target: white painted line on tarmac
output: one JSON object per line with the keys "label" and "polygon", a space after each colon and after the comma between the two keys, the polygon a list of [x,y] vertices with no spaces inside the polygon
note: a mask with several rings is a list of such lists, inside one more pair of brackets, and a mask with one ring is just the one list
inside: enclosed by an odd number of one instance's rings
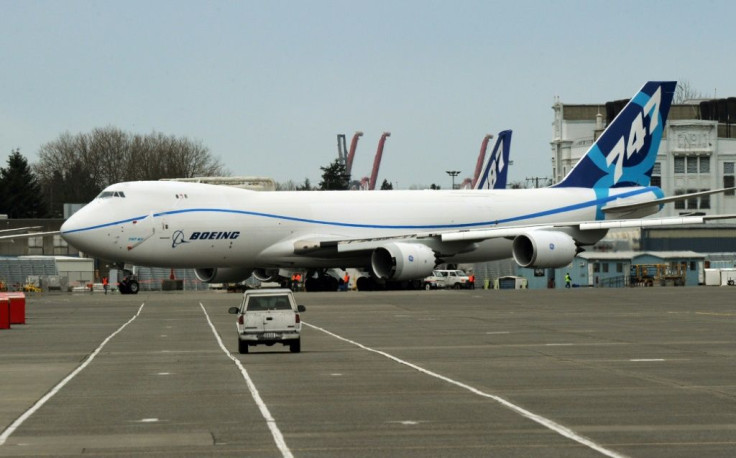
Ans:
{"label": "white painted line on tarmac", "polygon": [[459,387],[486,398],[492,399],[511,410],[561,435],[597,451],[602,454],[614,458],[623,458],[627,456],[608,449],[586,437],[581,435],[566,427],[551,420],[534,413],[512,403],[496,395],[481,391],[471,386],[442,375],[423,368],[412,363],[403,360],[388,353],[368,347],[359,343],[343,337],[317,326],[302,321],[302,324],[363,349],[383,356],[396,362],[409,367],[418,371]]}
{"label": "white painted line on tarmac", "polygon": [[635,362],[660,362],[667,361],[664,359],[631,359],[628,361]]}
{"label": "white painted line on tarmac", "polygon": [[29,409],[19,417],[6,429],[0,435],[0,445],[4,444],[9,436],[25,421],[45,404],[49,400],[55,395],[70,381],[92,362],[106,344],[139,316],[145,303],[142,303],[135,315],[104,340],[89,356],[85,361],[40,399]]}
{"label": "white painted line on tarmac", "polygon": [[236,365],[239,369],[245,380],[249,390],[261,413],[266,421],[278,448],[284,458],[293,458],[293,455],[285,442],[282,434],[269,410],[260,395],[256,387],[242,363],[229,352],[222,341],[213,324],[202,303],[200,302],[200,306],[219,345],[223,351]]}

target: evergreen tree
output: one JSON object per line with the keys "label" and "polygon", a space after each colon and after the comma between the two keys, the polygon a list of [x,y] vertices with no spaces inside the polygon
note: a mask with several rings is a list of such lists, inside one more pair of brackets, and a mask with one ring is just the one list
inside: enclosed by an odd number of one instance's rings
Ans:
{"label": "evergreen tree", "polygon": [[383,180],[380,190],[393,190],[393,185],[386,179]]}
{"label": "evergreen tree", "polygon": [[337,157],[328,167],[319,167],[323,171],[322,180],[319,185],[321,190],[348,190],[349,188],[350,176],[347,174],[345,166]]}
{"label": "evergreen tree", "polygon": [[310,180],[307,178],[305,178],[305,180],[303,184],[296,187],[296,190],[299,191],[308,191],[312,190],[312,188]]}
{"label": "evergreen tree", "polygon": [[20,153],[19,149],[14,149],[8,159],[6,168],[0,168],[0,213],[7,214],[9,218],[42,218],[47,216],[46,203],[43,199],[41,188],[25,157]]}

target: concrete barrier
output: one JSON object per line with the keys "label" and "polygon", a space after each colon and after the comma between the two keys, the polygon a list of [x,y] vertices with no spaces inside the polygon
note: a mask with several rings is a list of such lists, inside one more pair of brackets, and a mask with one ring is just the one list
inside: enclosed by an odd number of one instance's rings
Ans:
{"label": "concrete barrier", "polygon": [[25,294],[21,292],[8,292],[6,293],[0,293],[0,299],[3,298],[9,300],[9,324],[25,324],[26,320],[25,308],[26,302]]}
{"label": "concrete barrier", "polygon": [[0,329],[10,329],[10,302],[8,298],[4,298],[0,297]]}

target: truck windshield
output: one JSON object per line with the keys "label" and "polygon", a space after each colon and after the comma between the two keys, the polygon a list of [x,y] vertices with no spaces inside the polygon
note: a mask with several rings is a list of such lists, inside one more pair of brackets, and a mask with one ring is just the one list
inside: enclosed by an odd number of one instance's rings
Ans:
{"label": "truck windshield", "polygon": [[278,310],[290,310],[291,306],[287,295],[276,295],[275,296],[249,297],[246,310],[249,311]]}

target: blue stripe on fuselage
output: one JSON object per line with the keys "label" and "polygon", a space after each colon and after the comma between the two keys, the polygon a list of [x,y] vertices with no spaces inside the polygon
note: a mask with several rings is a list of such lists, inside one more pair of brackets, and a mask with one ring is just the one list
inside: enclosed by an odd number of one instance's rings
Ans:
{"label": "blue stripe on fuselage", "polygon": [[[656,195],[660,195],[662,191],[655,187],[645,187],[612,196],[601,195],[596,199],[533,213],[496,220],[466,223],[425,225],[388,225],[353,223],[310,219],[283,215],[243,210],[238,210],[219,208],[197,208],[166,211],[154,213],[153,218],[158,217],[188,213],[222,213],[253,216],[312,224],[365,229],[401,229],[422,230],[476,228],[516,222],[583,209],[589,207],[596,206],[600,209],[605,204],[614,200],[652,192]],[[68,234],[103,228],[134,221],[144,220],[148,215],[119,221],[66,231],[63,234]],[[597,211],[596,219],[603,219],[602,212]],[[602,190],[607,194],[609,189]]]}

